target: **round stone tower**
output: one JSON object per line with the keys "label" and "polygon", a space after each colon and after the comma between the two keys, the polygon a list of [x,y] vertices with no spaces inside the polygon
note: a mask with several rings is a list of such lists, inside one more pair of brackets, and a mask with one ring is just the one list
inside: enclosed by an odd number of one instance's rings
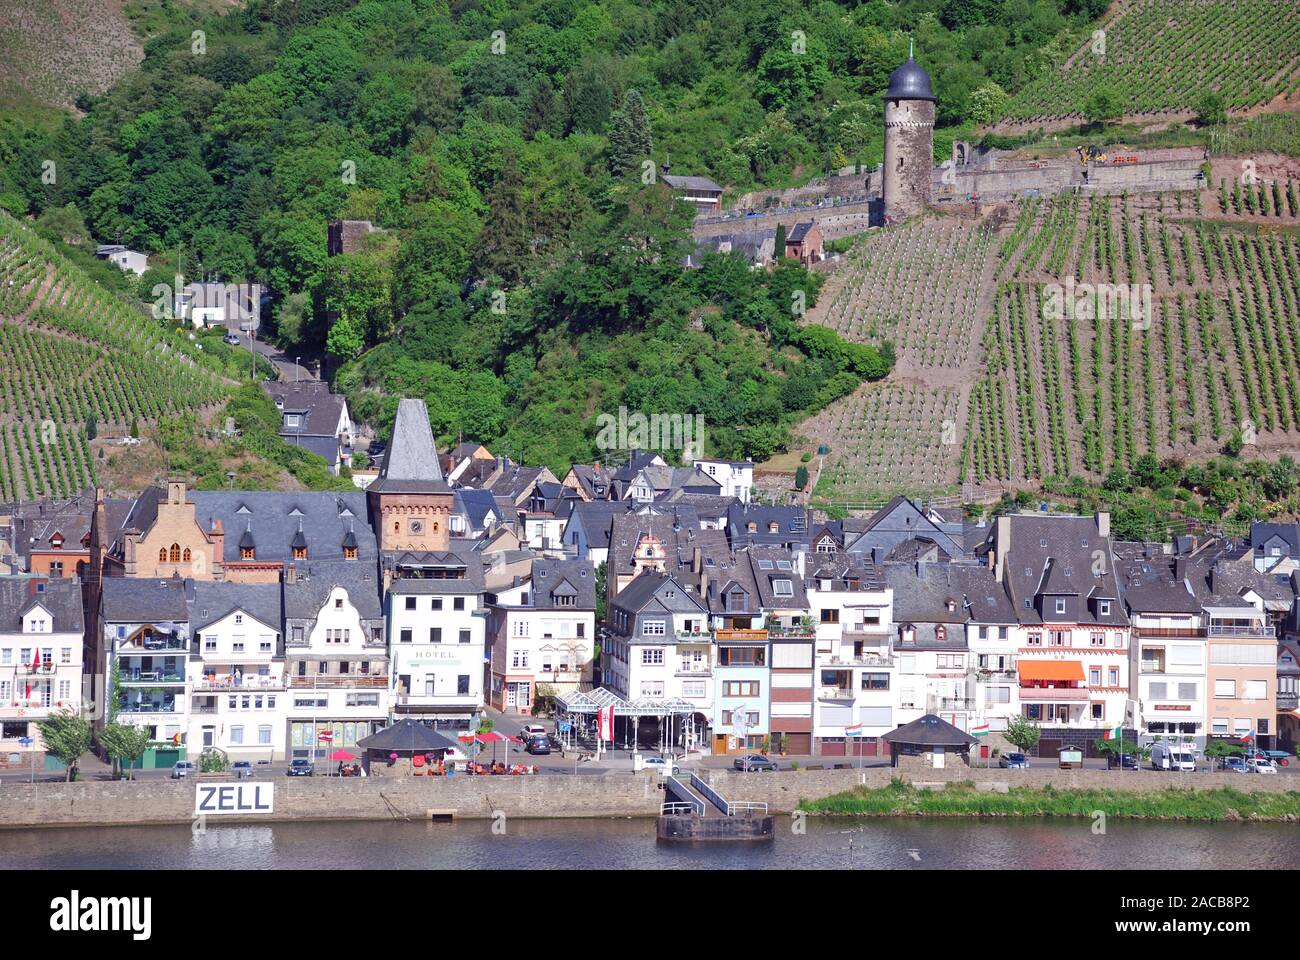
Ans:
{"label": "round stone tower", "polygon": [[930,202],[933,161],[933,137],[936,103],[928,73],[918,65],[909,52],[909,59],[891,74],[889,85],[884,97],[884,128],[883,198],[885,215],[895,221],[921,213]]}

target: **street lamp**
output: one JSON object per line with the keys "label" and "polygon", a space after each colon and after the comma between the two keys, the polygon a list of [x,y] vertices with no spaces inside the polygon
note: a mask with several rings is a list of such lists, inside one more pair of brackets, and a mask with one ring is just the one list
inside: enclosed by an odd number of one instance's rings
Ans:
{"label": "street lamp", "polygon": [[295,356],[295,383],[298,383],[299,379],[299,369],[300,371],[299,363],[300,357]]}

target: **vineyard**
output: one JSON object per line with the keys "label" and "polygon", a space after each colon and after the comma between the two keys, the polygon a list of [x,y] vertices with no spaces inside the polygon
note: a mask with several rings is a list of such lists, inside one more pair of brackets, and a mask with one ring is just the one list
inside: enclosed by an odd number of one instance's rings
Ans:
{"label": "vineyard", "polygon": [[0,500],[68,495],[95,481],[94,463],[87,437],[87,422],[94,421],[98,429],[120,434],[164,416],[198,409],[221,399],[225,392],[220,380],[168,345],[156,323],[103,291],[44,242],[9,218],[0,218],[0,431]]}
{"label": "vineyard", "polygon": [[[803,435],[830,448],[815,491],[820,499],[851,503],[896,492],[956,490],[959,484],[991,490],[1076,476],[1099,482],[1114,470],[1132,470],[1139,456],[1208,458],[1232,441],[1280,451],[1300,448],[1300,210],[1291,204],[1297,186],[1283,180],[1183,193],[1103,196],[1071,194],[1026,200],[981,223],[931,218],[874,234],[857,244],[829,286],[824,315],[810,318],[836,327],[851,339],[889,339],[904,345],[891,379],[859,390],[801,425]],[[925,345],[946,338],[950,342],[932,351]]]}
{"label": "vineyard", "polygon": [[1105,36],[1087,36],[1068,58],[1023,88],[1008,107],[1007,119],[1030,121],[1082,115],[1088,97],[1099,87],[1109,87],[1119,96],[1125,114],[1192,109],[1206,90],[1219,92],[1228,111],[1249,109],[1300,91],[1300,20],[1293,0],[1132,0],[1117,5],[1115,14],[1100,25]]}

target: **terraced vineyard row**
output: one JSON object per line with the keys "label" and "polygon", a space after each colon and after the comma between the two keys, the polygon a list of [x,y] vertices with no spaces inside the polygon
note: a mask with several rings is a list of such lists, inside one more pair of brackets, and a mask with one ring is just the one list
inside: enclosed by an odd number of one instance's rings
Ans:
{"label": "terraced vineyard row", "polygon": [[816,494],[834,499],[862,502],[902,489],[932,489],[951,483],[959,451],[959,389],[931,389],[911,383],[888,383],[869,386],[833,404],[819,416],[817,439],[827,441],[833,449],[818,482]]}
{"label": "terraced vineyard row", "polygon": [[1118,197],[1083,200],[1086,210],[1072,222],[1057,218],[1050,204],[1041,204],[1033,228],[1023,230],[1020,243],[1003,245],[1003,275],[982,344],[987,368],[971,389],[970,412],[959,477],[979,483],[1010,482],[1079,473],[1098,478],[1115,468],[1130,469],[1140,454],[1210,454],[1238,430],[1264,441],[1300,440],[1300,241],[1290,234],[1257,235],[1228,226],[1179,216],[1174,209]]}
{"label": "terraced vineyard row", "polygon": [[84,429],[88,420],[120,433],[169,415],[197,410],[220,399],[226,393],[220,380],[168,346],[155,322],[107,294],[59,256],[51,246],[8,217],[0,213],[0,498],[66,496],[94,482],[94,467]]}
{"label": "terraced vineyard row", "polygon": [[959,366],[969,355],[981,278],[990,247],[992,231],[975,223],[951,220],[929,220],[918,224],[874,233],[854,247],[844,268],[846,278],[836,291],[821,322],[850,339],[878,343],[891,340],[899,360],[912,367]]}
{"label": "terraced vineyard row", "polygon": [[1293,0],[1132,0],[1117,6],[1116,14],[1101,24],[1104,36],[1089,36],[1070,57],[1029,84],[1013,100],[1006,114],[1011,119],[1036,120],[1082,114],[1090,95],[1099,87],[1110,87],[1120,96],[1125,113],[1193,109],[1206,89],[1220,92],[1228,110],[1247,109],[1300,89],[1300,20]]}

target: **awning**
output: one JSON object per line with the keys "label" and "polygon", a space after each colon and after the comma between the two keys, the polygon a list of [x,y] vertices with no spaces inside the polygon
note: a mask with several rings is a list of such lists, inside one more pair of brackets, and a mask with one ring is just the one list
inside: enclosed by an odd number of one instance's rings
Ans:
{"label": "awning", "polygon": [[1082,664],[1077,661],[1020,660],[1017,664],[1020,681],[1073,681],[1082,682],[1085,678]]}

